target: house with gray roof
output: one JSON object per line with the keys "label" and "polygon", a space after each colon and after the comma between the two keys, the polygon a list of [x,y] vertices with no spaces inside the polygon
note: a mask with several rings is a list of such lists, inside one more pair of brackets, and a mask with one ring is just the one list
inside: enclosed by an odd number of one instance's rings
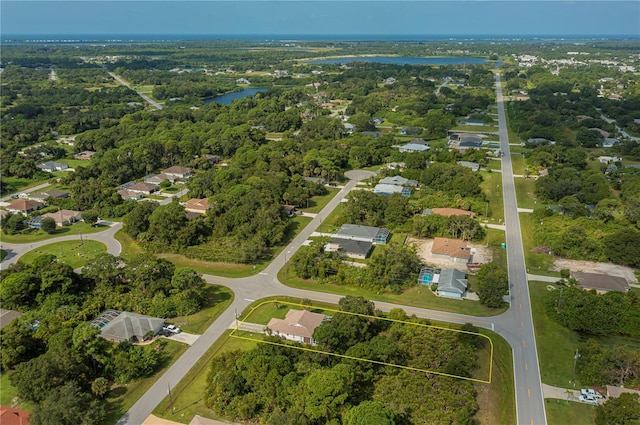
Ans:
{"label": "house with gray roof", "polygon": [[374,188],[373,193],[383,195],[391,195],[395,193],[398,193],[404,196],[410,196],[411,192],[412,191],[410,187],[405,187],[396,185],[388,184],[377,184]]}
{"label": "house with gray roof", "polygon": [[148,316],[130,312],[121,312],[112,320],[101,327],[101,337],[107,340],[117,342],[129,341],[132,342],[141,342],[152,338],[162,331],[164,323],[164,319]]}
{"label": "house with gray roof", "polygon": [[374,244],[385,244],[390,236],[390,232],[388,229],[376,227],[351,224],[343,224],[335,236],[337,238],[370,242]]}
{"label": "house with gray roof", "polygon": [[382,184],[388,184],[400,186],[410,186],[417,187],[419,182],[415,180],[411,180],[398,175],[395,176],[387,177],[386,177],[380,180],[379,183]]}
{"label": "house with gray roof", "polygon": [[437,285],[437,295],[446,297],[457,298],[462,298],[464,295],[468,286],[468,282],[465,277],[465,273],[456,269],[441,269],[436,279],[434,276],[434,281]]}
{"label": "house with gray roof", "polygon": [[399,152],[425,152],[430,150],[430,148],[428,145],[424,144],[411,143],[407,143],[407,144],[400,146],[399,147]]}
{"label": "house with gray roof", "polygon": [[338,238],[334,237],[331,241],[325,245],[325,251],[330,252],[336,252],[349,258],[366,259],[373,246],[373,243],[369,241],[363,241],[359,240]]}
{"label": "house with gray roof", "polygon": [[52,161],[48,161],[46,162],[39,163],[35,166],[45,172],[63,171],[69,168],[67,164]]}

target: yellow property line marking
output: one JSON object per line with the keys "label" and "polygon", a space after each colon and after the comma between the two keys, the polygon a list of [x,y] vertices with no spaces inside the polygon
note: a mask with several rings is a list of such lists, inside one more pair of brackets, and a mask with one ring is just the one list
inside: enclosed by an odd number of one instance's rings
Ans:
{"label": "yellow property line marking", "polygon": [[371,319],[382,320],[416,326],[480,336],[487,339],[490,345],[489,376],[487,380],[461,376],[396,364],[350,356],[319,350],[313,348],[296,346],[254,338],[236,335],[236,333],[242,325],[251,315],[255,310],[266,304],[275,303],[300,307],[304,308],[308,307],[301,304],[275,300],[267,300],[255,306],[245,315],[244,320],[236,320],[236,328],[231,331],[229,335],[230,337],[279,346],[338,357],[361,361],[404,369],[444,376],[476,382],[490,384],[492,376],[492,368],[494,347],[491,338],[485,335],[479,333],[459,330],[442,327],[387,318],[324,308],[321,308],[326,311],[337,313],[347,314]]}

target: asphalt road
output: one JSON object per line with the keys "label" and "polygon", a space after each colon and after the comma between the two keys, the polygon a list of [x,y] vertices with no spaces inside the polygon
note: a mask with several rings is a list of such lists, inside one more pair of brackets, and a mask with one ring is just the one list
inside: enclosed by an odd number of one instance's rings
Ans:
{"label": "asphalt road", "polygon": [[[137,94],[147,102],[156,108],[156,109],[161,110],[163,109],[162,105],[153,100],[143,93],[141,92],[137,92]],[[131,88],[130,83],[123,79],[119,76],[112,72],[108,72],[108,74],[117,81],[121,84]]]}
{"label": "asphalt road", "polygon": [[[14,244],[4,242],[0,243],[0,247],[7,251],[7,255],[0,264],[0,269],[4,270],[12,264],[16,263],[19,258],[28,251],[38,248],[42,246],[64,241],[76,240],[80,240],[81,237],[86,240],[93,240],[101,242],[105,244],[107,248],[107,252],[115,256],[119,255],[121,251],[121,246],[114,236],[116,232],[122,228],[122,223],[108,223],[109,227],[103,231],[89,234],[64,236],[36,242],[23,244]],[[103,222],[102,224],[108,224]]]}
{"label": "asphalt road", "polygon": [[[475,317],[386,303],[376,303],[376,307],[385,311],[398,307],[416,316],[457,323],[471,323],[476,326],[493,330],[504,338],[511,345],[513,352],[517,418],[517,424],[546,424],[545,410],[534,335],[523,250],[506,126],[499,76],[496,76],[501,150],[505,153],[502,162],[503,189],[511,308],[501,315],[487,318]],[[319,301],[337,302],[342,296],[325,293],[295,289],[283,285],[277,278],[277,273],[357,183],[373,175],[367,171],[351,171],[346,174],[351,179],[327,205],[270,264],[262,273],[245,278],[233,279],[204,275],[206,282],[227,286],[234,291],[234,301],[191,347],[173,364],[118,422],[119,425],[129,424],[140,425],[166,395],[168,387],[174,387],[195,363],[224,332],[240,313],[253,301],[268,296],[288,296]],[[2,263],[3,268],[14,262],[25,252],[38,246],[79,237],[71,236],[30,244],[1,244],[11,252]],[[121,247],[112,237],[121,225],[117,224],[104,232],[84,235],[87,239],[99,240],[108,245],[108,252],[118,256]]]}
{"label": "asphalt road", "polygon": [[496,82],[499,128],[499,135],[501,150],[504,154],[502,166],[502,177],[507,249],[510,298],[511,308],[499,318],[501,328],[498,333],[507,338],[513,349],[514,370],[517,412],[517,424],[546,424],[546,418],[532,317],[520,224],[517,208],[516,194],[511,160],[503,99],[499,75],[496,75]]}

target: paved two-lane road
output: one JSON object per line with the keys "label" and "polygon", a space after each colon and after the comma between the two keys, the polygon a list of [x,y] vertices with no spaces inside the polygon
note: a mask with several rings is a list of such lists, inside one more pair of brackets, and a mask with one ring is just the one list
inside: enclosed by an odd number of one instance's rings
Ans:
{"label": "paved two-lane road", "polygon": [[532,317],[522,239],[518,213],[515,187],[501,85],[500,76],[496,74],[496,87],[501,151],[505,154],[502,165],[502,177],[509,279],[511,308],[499,318],[507,320],[505,333],[499,333],[507,338],[513,349],[514,370],[517,412],[517,424],[546,424],[546,418]]}

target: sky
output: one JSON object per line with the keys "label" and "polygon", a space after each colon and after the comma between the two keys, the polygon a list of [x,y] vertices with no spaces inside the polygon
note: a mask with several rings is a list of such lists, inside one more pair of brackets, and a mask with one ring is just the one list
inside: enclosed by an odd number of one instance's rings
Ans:
{"label": "sky", "polygon": [[403,35],[462,35],[535,35],[558,36],[623,35],[640,36],[640,0],[475,0],[419,1],[397,0],[348,0],[286,0],[182,1],[168,0],[116,1],[0,0],[0,31],[4,39],[9,35],[183,35],[187,36],[208,35]]}

